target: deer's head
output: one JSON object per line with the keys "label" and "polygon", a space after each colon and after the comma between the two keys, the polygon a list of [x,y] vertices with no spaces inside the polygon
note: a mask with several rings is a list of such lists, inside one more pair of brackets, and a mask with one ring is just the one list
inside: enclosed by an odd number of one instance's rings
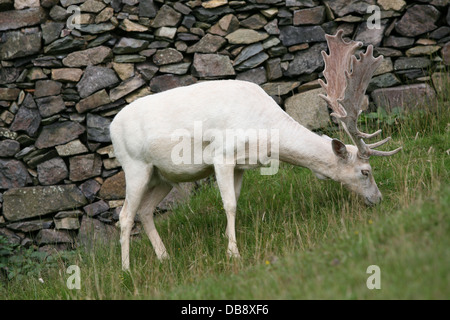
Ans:
{"label": "deer's head", "polygon": [[346,187],[362,196],[369,205],[375,204],[381,201],[382,196],[373,177],[369,160],[370,156],[390,156],[400,151],[401,147],[389,152],[373,149],[387,143],[391,138],[389,137],[376,143],[366,144],[363,139],[369,139],[379,134],[381,130],[371,134],[360,132],[357,127],[357,122],[363,106],[368,105],[368,98],[365,93],[373,74],[383,60],[382,56],[374,58],[372,45],[368,46],[366,52],[359,55],[359,59],[354,55],[357,49],[362,46],[362,42],[352,41],[347,42],[342,39],[343,31],[339,30],[334,36],[326,35],[329,49],[329,55],[322,51],[322,55],[325,63],[324,76],[327,82],[319,80],[320,84],[326,91],[326,95],[320,95],[328,104],[332,111],[331,115],[336,118],[353,141],[354,145],[345,145],[337,139],[333,139],[331,145],[338,162],[338,170],[335,179],[343,183]]}

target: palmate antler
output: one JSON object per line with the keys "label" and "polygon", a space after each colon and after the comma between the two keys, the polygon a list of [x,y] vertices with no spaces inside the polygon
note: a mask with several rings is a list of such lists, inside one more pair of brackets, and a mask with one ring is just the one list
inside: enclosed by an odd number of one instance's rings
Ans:
{"label": "palmate antler", "polygon": [[376,143],[366,145],[363,140],[365,138],[371,138],[379,134],[381,129],[371,134],[360,132],[357,127],[357,119],[362,111],[361,106],[367,104],[368,98],[365,93],[373,74],[383,60],[382,55],[374,59],[373,52],[373,46],[369,45],[365,53],[360,54],[359,60],[354,56],[355,51],[363,45],[361,42],[354,41],[346,42],[342,39],[343,31],[339,30],[334,36],[326,35],[329,51],[328,55],[322,50],[322,54],[325,64],[325,68],[323,73],[327,83],[319,79],[319,83],[326,91],[326,95],[320,95],[328,104],[333,112],[330,114],[340,121],[347,132],[358,149],[358,155],[360,158],[367,159],[371,156],[390,156],[400,151],[401,147],[389,152],[375,150],[373,149],[382,145],[389,141],[391,137],[385,139]]}

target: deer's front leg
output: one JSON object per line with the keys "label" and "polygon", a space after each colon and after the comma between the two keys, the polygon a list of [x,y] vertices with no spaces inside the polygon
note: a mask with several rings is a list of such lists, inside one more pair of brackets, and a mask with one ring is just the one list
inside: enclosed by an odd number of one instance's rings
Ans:
{"label": "deer's front leg", "polygon": [[235,223],[236,209],[237,205],[235,189],[234,172],[234,165],[215,165],[214,167],[217,181],[227,218],[227,223],[226,234],[229,240],[227,254],[232,257],[236,257],[239,258],[240,256],[236,243],[235,227]]}

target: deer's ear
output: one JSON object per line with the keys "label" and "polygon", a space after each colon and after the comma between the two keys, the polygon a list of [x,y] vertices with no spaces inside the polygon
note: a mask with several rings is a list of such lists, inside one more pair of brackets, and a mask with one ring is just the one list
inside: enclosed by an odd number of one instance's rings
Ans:
{"label": "deer's ear", "polygon": [[347,161],[349,154],[346,148],[345,144],[340,141],[336,139],[333,139],[332,142],[332,148],[335,155]]}

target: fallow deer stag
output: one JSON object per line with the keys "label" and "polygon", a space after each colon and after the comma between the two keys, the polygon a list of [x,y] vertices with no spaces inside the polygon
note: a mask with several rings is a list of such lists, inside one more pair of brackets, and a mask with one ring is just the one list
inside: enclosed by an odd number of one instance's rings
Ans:
{"label": "fallow deer stag", "polygon": [[[365,134],[357,130],[357,119],[361,111],[361,107],[367,100],[365,92],[373,73],[381,63],[382,57],[374,58],[372,45],[357,59],[354,55],[362,43],[353,41],[347,42],[342,39],[342,30],[333,36],[326,35],[330,54],[322,52],[325,62],[324,76],[327,82],[320,81],[326,92],[322,97],[327,101],[333,112],[353,141],[355,145],[346,145],[336,139],[330,139],[317,135],[296,122],[277,105],[259,86],[249,82],[234,80],[208,81],[147,96],[134,101],[118,113],[111,125],[110,132],[116,156],[124,169],[126,181],[126,199],[119,218],[121,230],[122,269],[129,270],[129,248],[130,234],[136,213],[140,213],[140,219],[160,261],[168,256],[166,249],[155,227],[153,213],[156,207],[172,189],[181,182],[194,181],[215,173],[227,218],[228,256],[239,257],[235,233],[236,204],[240,193],[244,170],[267,164],[267,158],[258,153],[257,160],[249,165],[249,137],[244,134],[252,130],[277,130],[278,148],[271,148],[270,157],[312,170],[319,177],[332,179],[341,183],[364,198],[367,204],[377,204],[382,196],[374,180],[368,160],[370,156],[389,156],[398,152],[401,148],[388,152],[378,151],[373,149],[387,142],[389,138],[373,144],[365,144],[363,139],[372,137],[379,133]],[[214,141],[205,132],[215,132],[217,136],[225,137],[227,130],[235,130],[243,136],[236,136],[237,143],[216,144],[213,152],[199,161],[175,163],[172,153],[180,141],[173,138],[173,133],[183,128],[185,138],[195,137],[195,125],[200,123],[204,133],[199,142],[195,139],[189,140],[193,150],[204,151]],[[258,137],[257,145],[267,144],[268,140]],[[222,162],[225,156],[229,160],[233,161]],[[242,160],[242,148],[246,151]]]}

